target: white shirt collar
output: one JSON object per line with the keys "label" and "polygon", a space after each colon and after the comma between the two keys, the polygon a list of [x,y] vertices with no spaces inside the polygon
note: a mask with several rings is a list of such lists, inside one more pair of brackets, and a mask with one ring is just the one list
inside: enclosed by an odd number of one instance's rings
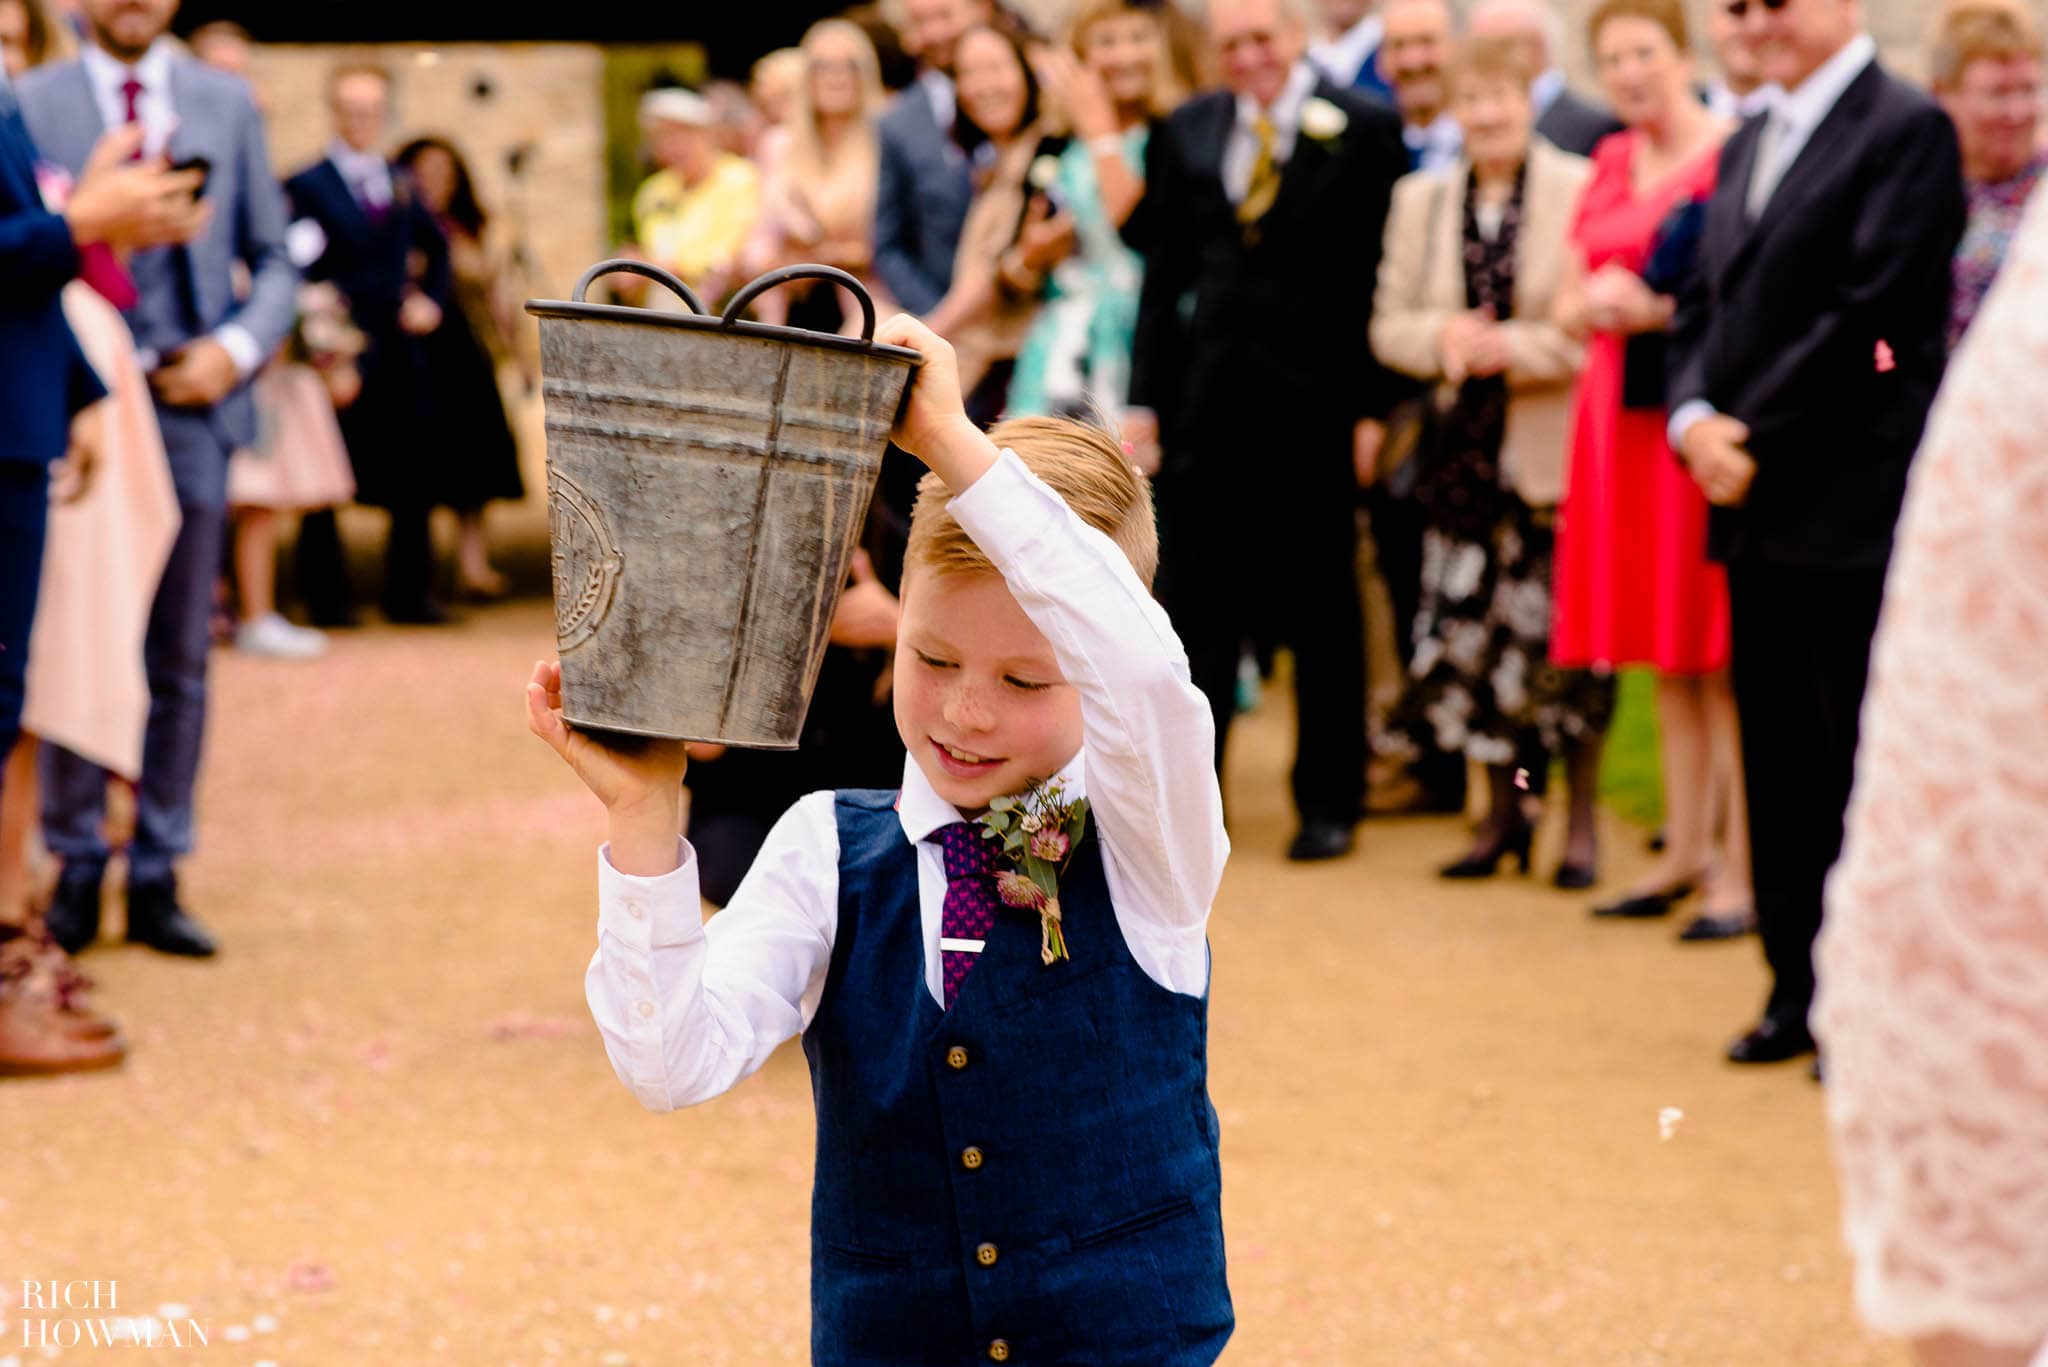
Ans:
{"label": "white shirt collar", "polygon": [[1402,135],[1404,144],[1413,152],[1419,154],[1419,169],[1435,170],[1453,163],[1462,151],[1462,128],[1453,115],[1444,112],[1428,125],[1403,124]]}
{"label": "white shirt collar", "polygon": [[1706,102],[1711,112],[1721,117],[1742,120],[1769,111],[1782,93],[1775,85],[1758,86],[1745,95],[1737,96],[1723,80],[1716,80],[1706,88]]}
{"label": "white shirt collar", "polygon": [[1367,62],[1373,59],[1383,39],[1384,28],[1381,16],[1376,12],[1366,15],[1342,34],[1312,46],[1311,59],[1336,83],[1347,87],[1356,83]]}
{"label": "white shirt collar", "polygon": [[1565,91],[1567,86],[1565,74],[1561,69],[1553,67],[1538,75],[1532,83],[1530,89],[1531,108],[1537,118],[1541,118]]}
{"label": "white shirt collar", "polygon": [[379,185],[388,185],[390,173],[389,164],[380,150],[359,151],[337,137],[328,143],[327,154],[353,188],[364,181]]}
{"label": "white shirt collar", "polygon": [[[907,838],[914,846],[942,827],[965,819],[958,809],[937,794],[914,758],[906,755],[898,808],[899,821]],[[1078,752],[1054,777],[1069,800],[1086,796],[1085,777],[1085,752]]]}
{"label": "white shirt collar", "polygon": [[1263,111],[1272,122],[1283,147],[1291,147],[1294,134],[1298,128],[1301,108],[1313,93],[1318,77],[1317,69],[1306,61],[1300,61],[1294,66],[1285,85],[1270,107],[1263,110],[1256,100],[1249,96],[1239,96],[1237,102],[1238,122],[1248,130]]}
{"label": "white shirt collar", "polygon": [[131,67],[121,62],[95,44],[83,44],[82,60],[96,87],[106,90],[118,98],[121,86],[131,77],[139,81],[147,92],[168,94],[172,49],[164,38],[154,42],[141,59]]}
{"label": "white shirt collar", "polygon": [[1823,122],[1852,83],[1877,56],[1876,41],[1866,32],[1860,33],[1818,68],[1796,89],[1781,93],[1774,101],[1774,114],[1784,122],[1788,131],[1809,134]]}

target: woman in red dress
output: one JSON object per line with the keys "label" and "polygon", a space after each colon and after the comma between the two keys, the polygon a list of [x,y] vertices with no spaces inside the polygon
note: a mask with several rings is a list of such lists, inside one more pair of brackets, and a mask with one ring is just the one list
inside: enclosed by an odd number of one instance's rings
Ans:
{"label": "woman in red dress", "polygon": [[[1728,678],[1729,610],[1724,571],[1706,558],[1707,502],[1667,443],[1660,341],[1673,313],[1667,262],[1713,188],[1727,126],[1697,99],[1681,0],[1605,0],[1592,10],[1590,29],[1596,65],[1608,99],[1628,127],[1595,147],[1593,177],[1583,195],[1572,235],[1576,258],[1557,305],[1558,322],[1587,341],[1587,359],[1576,398],[1569,482],[1557,542],[1553,660],[1562,667],[1655,666],[1667,820],[1664,856],[1621,900],[1597,909],[1597,915],[1660,916],[1704,882],[1704,912],[1684,931],[1684,939],[1713,939],[1744,933],[1753,922],[1735,714]],[[1724,834],[1718,862],[1711,847],[1717,826]]]}

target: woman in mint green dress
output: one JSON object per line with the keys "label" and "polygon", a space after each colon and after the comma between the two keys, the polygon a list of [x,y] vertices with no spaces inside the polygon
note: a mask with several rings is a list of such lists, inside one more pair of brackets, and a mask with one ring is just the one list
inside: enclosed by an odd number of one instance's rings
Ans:
{"label": "woman in mint green dress", "polygon": [[1172,73],[1168,45],[1156,7],[1130,0],[1085,0],[1072,20],[1068,48],[1050,54],[1039,73],[1049,92],[1073,123],[1073,136],[1045,139],[1029,170],[1032,202],[1025,215],[1067,220],[1073,239],[1067,255],[1047,273],[1039,311],[1018,355],[1006,407],[1006,416],[1120,414],[1125,404],[1144,260],[1118,236],[1144,191],[1142,176],[1146,143],[1152,124],[1174,108],[1183,93]]}

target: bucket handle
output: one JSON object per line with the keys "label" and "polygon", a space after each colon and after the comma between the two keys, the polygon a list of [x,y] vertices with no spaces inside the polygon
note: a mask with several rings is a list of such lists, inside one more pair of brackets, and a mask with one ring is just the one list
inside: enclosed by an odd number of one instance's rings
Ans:
{"label": "bucket handle", "polygon": [[617,272],[624,272],[639,275],[664,286],[684,302],[690,312],[702,315],[707,312],[701,300],[689,286],[676,276],[648,262],[626,258],[615,258],[599,262],[586,270],[576,283],[572,295],[573,302],[584,303],[588,286],[602,275]]}
{"label": "bucket handle", "polygon": [[873,298],[857,278],[844,270],[820,264],[799,264],[776,269],[757,278],[742,288],[733,296],[724,313],[722,323],[729,328],[735,324],[746,307],[756,298],[769,290],[798,279],[825,279],[850,291],[859,301],[863,313],[862,343],[872,343],[877,319]]}

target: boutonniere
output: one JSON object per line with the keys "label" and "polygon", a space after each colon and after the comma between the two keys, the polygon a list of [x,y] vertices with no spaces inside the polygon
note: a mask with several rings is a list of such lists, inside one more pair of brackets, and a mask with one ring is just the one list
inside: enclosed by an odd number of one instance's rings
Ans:
{"label": "boutonniere", "polygon": [[1059,879],[1074,853],[1084,829],[1088,807],[1085,797],[1067,800],[1059,782],[1045,784],[1034,780],[1025,795],[995,799],[981,820],[985,838],[999,842],[997,857],[1009,866],[997,874],[997,893],[1004,905],[1038,913],[1041,921],[1041,959],[1046,966],[1069,957],[1061,926]]}
{"label": "boutonniere", "polygon": [[1348,127],[1348,115],[1335,103],[1320,97],[1312,97],[1303,104],[1300,113],[1300,128],[1303,133],[1317,141],[1328,142],[1338,138]]}

